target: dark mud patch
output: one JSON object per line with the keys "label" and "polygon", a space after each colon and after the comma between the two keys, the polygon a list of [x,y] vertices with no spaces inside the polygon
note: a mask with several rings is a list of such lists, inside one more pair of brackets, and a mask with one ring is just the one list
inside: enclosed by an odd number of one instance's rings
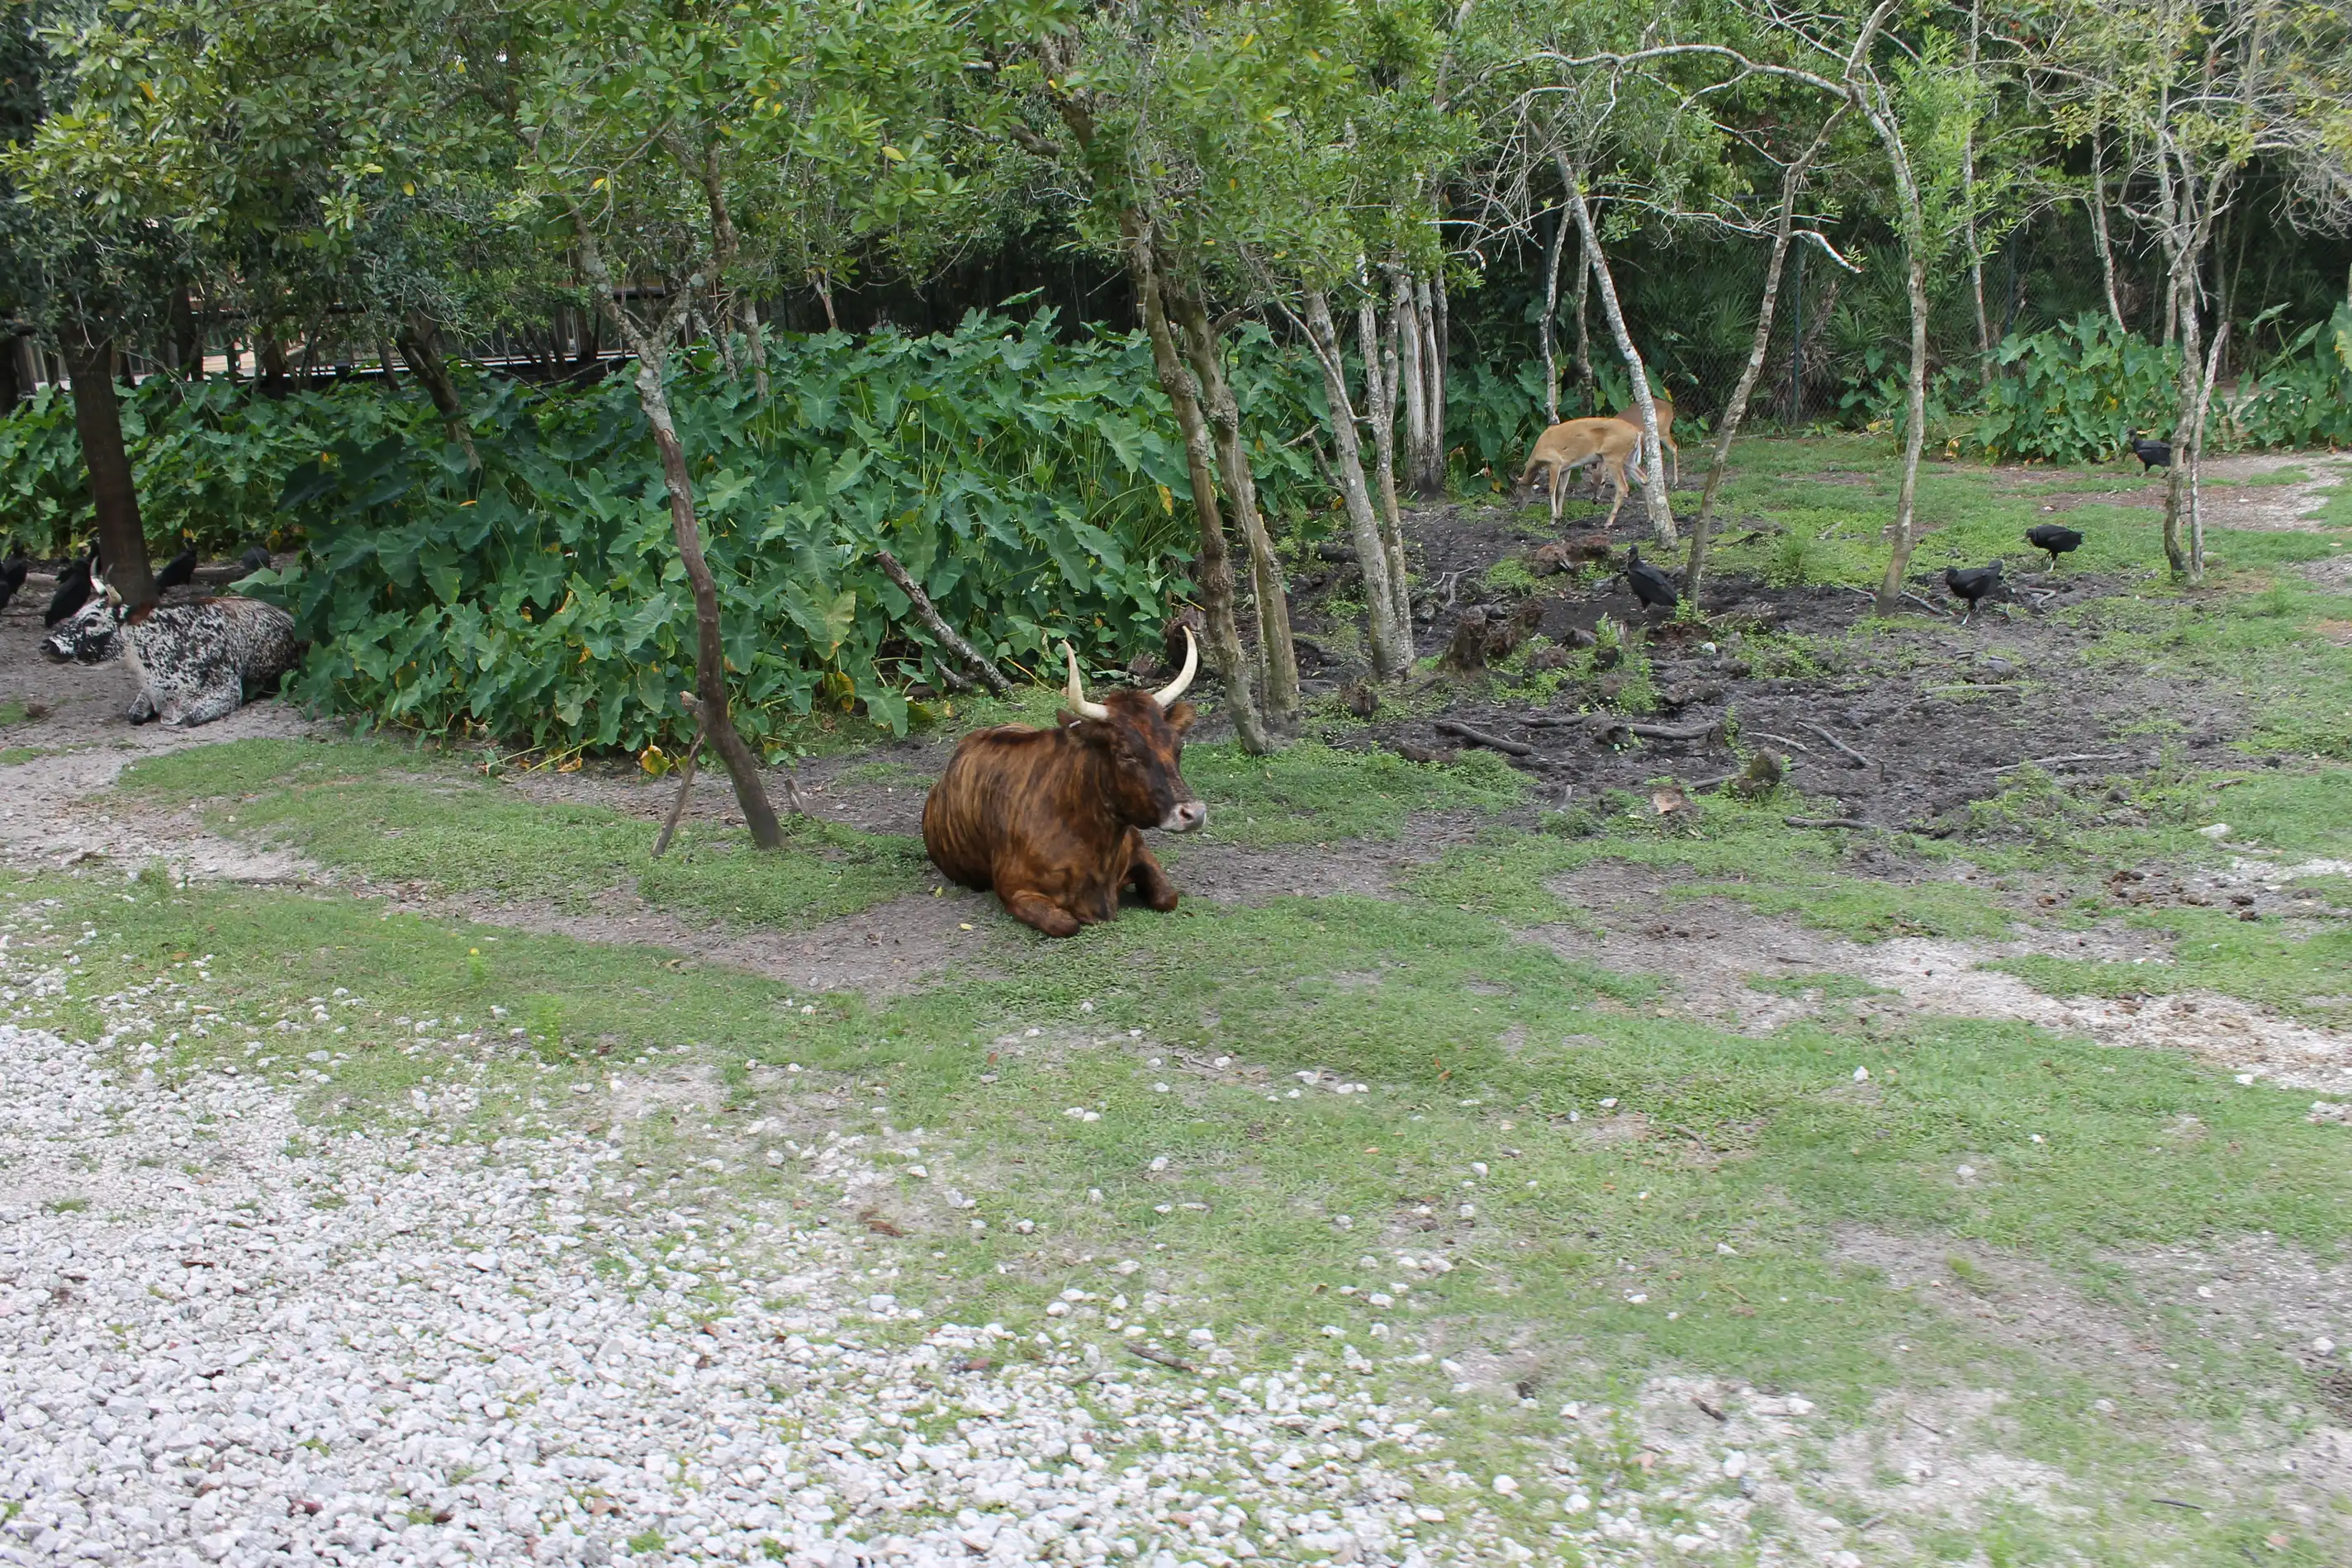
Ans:
{"label": "dark mud patch", "polygon": [[[1425,653],[1445,646],[1464,614],[1477,609],[1493,625],[1519,617],[1558,645],[1591,634],[1604,618],[1638,633],[1646,663],[1562,679],[1549,695],[1528,676],[1477,676],[1442,687],[1433,705],[1426,685],[1406,716],[1381,718],[1341,744],[1385,746],[1412,755],[1451,754],[1470,742],[1438,727],[1450,720],[1531,749],[1513,763],[1544,780],[1539,794],[1555,804],[1673,779],[1686,787],[1717,785],[1742,766],[1727,731],[1736,723],[1744,751],[1769,747],[1786,758],[1794,789],[1840,815],[1884,827],[1950,831],[1958,809],[2004,792],[2018,764],[2036,761],[2079,782],[2152,769],[2168,745],[2210,750],[2239,737],[2244,721],[2234,697],[2206,682],[2158,679],[2087,655],[2096,637],[2059,612],[2129,589],[2129,583],[2090,574],[2015,572],[2012,602],[1964,624],[1910,604],[1893,634],[1864,641],[1846,636],[1872,610],[1867,595],[1838,586],[1777,587],[1751,580],[1720,579],[1704,596],[1706,624],[1670,622],[1633,601],[1621,574],[1550,579],[1533,603],[1494,592],[1465,569],[1457,596],[1423,639]],[[1685,738],[1603,734],[1573,720],[1606,712],[1630,722],[1702,732]],[[1519,535],[1501,523],[1480,531],[1454,522],[1447,548],[1507,545]],[[1922,580],[1919,597],[1940,602],[1940,587]],[[1633,539],[1611,537],[1614,560]]]}

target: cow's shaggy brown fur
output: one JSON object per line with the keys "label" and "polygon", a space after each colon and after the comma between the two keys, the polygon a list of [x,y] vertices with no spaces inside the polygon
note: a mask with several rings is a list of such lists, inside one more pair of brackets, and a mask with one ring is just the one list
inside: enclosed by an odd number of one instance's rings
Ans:
{"label": "cow's shaggy brown fur", "polygon": [[1140,836],[1143,827],[1189,831],[1205,821],[1205,810],[1180,773],[1182,737],[1197,716],[1191,704],[1177,701],[1163,713],[1147,691],[1121,690],[1104,695],[1105,719],[1062,714],[1053,730],[1006,725],[966,735],[923,809],[924,841],[931,860],[949,878],[971,888],[994,890],[1008,913],[1048,936],[1064,936],[1116,915],[1121,888],[1132,884],[1146,905],[1164,913],[1175,909],[1179,895]]}

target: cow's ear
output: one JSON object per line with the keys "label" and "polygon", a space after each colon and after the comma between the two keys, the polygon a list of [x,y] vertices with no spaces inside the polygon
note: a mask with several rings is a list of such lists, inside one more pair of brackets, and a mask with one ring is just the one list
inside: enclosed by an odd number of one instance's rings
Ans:
{"label": "cow's ear", "polygon": [[1180,735],[1186,734],[1198,719],[1198,710],[1190,702],[1179,701],[1170,706],[1164,713],[1165,721]]}

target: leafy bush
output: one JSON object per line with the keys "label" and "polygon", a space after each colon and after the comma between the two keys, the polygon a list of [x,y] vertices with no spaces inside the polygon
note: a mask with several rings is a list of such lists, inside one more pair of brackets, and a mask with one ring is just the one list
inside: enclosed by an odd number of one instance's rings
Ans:
{"label": "leafy bush", "polygon": [[2230,434],[2252,444],[2271,446],[2352,445],[2352,300],[2338,303],[2330,320],[2307,327],[2252,379],[2251,397],[2229,413]]}
{"label": "leafy bush", "polygon": [[2074,321],[2024,337],[2011,335],[1996,350],[1996,362],[2004,369],[1986,388],[1976,439],[1994,458],[2074,463],[2105,460],[2120,451],[2133,429],[2166,429],[2176,422],[2178,349],[2158,346],[2119,328],[2105,315],[2087,312]]}
{"label": "leafy bush", "polygon": [[[768,404],[705,359],[674,375],[670,393],[696,483],[706,550],[721,590],[727,662],[743,729],[772,747],[796,716],[858,710],[896,733],[925,716],[905,695],[910,683],[947,684],[941,663],[873,557],[891,549],[953,624],[998,658],[1041,663],[1065,636],[1102,657],[1156,642],[1192,537],[1183,459],[1140,334],[1060,341],[1043,314],[1024,325],[972,316],[950,335],[791,338],[776,346]],[[283,499],[308,521],[311,547],[302,565],[261,592],[288,605],[316,646],[296,685],[302,699],[439,733],[469,723],[533,745],[641,747],[688,733],[677,695],[690,681],[695,630],[663,486],[633,385],[618,378],[583,391],[534,397],[511,385],[490,386],[471,411],[483,467],[474,474],[424,419],[371,443],[337,439],[293,471]],[[1269,506],[1296,505],[1308,459],[1276,438],[1256,443]],[[1255,405],[1286,370],[1263,335],[1244,340],[1234,381]]]}
{"label": "leafy bush", "polygon": [[[411,432],[431,415],[422,398],[388,397],[375,385],[355,384],[269,399],[250,386],[220,380],[190,383],[155,375],[125,395],[121,417],[147,532],[159,561],[190,542],[208,556],[233,556],[288,520],[275,516],[286,473],[340,437],[372,444],[393,431]],[[94,526],[70,396],[47,386],[14,413],[0,418],[0,507],[9,547],[44,557],[61,557]]]}

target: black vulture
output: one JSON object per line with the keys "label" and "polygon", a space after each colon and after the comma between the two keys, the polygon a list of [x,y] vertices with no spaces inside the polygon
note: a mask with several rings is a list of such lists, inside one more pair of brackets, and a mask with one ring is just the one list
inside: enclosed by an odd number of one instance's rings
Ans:
{"label": "black vulture", "polygon": [[1679,594],[1667,574],[1640,559],[1638,546],[1629,547],[1624,573],[1630,591],[1643,606],[1654,609],[1672,610],[1679,604]]}
{"label": "black vulture", "polygon": [[2144,475],[2153,468],[2160,466],[2168,468],[2172,466],[2172,454],[2169,443],[2145,437],[2134,433],[2126,449],[2143,463]]}
{"label": "black vulture", "polygon": [[1998,559],[1987,567],[1975,569],[1948,567],[1944,573],[1944,580],[1949,592],[1966,601],[1969,607],[1960,622],[1965,625],[1982,599],[1999,590],[2001,584],[2002,562]]}
{"label": "black vulture", "polygon": [[174,588],[185,586],[192,582],[197,561],[196,550],[192,548],[185,549],[167,562],[156,575],[154,582],[158,594]]}
{"label": "black vulture", "polygon": [[248,548],[240,559],[240,579],[268,569],[273,565],[273,558],[266,547],[257,543]]}
{"label": "black vulture", "polygon": [[4,565],[0,565],[0,610],[5,610],[25,581],[28,569],[28,562],[23,555],[19,554],[10,558]]}
{"label": "black vulture", "polygon": [[68,560],[59,572],[56,590],[44,616],[45,625],[54,627],[80,611],[89,599],[100,564],[97,545],[93,542],[85,557]]}
{"label": "black vulture", "polygon": [[2083,536],[2079,531],[2055,524],[2043,524],[2028,529],[2024,537],[2031,545],[2049,554],[2052,570],[2055,570],[2059,555],[2074,552],[2083,543]]}

